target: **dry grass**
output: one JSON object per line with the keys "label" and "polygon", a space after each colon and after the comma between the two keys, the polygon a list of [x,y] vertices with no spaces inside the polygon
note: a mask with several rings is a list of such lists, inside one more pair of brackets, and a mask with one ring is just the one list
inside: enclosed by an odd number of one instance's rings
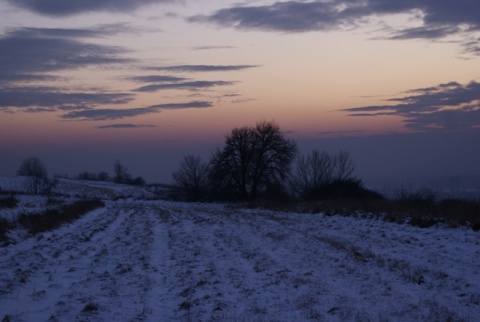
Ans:
{"label": "dry grass", "polygon": [[79,218],[88,212],[104,206],[103,202],[99,200],[83,200],[63,206],[58,209],[50,209],[38,214],[23,214],[18,217],[18,222],[27,229],[28,229],[31,234],[35,234],[52,230],[65,223],[71,222]]}

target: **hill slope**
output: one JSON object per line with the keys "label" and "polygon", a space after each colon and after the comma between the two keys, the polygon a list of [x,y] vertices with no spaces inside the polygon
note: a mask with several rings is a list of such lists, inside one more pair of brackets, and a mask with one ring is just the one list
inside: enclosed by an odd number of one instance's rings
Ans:
{"label": "hill slope", "polygon": [[349,217],[297,214],[232,208],[221,205],[191,204],[160,201],[106,201],[106,207],[91,212],[75,222],[53,231],[27,238],[0,249],[0,318],[7,316],[13,321],[79,320],[86,321],[124,321],[233,320],[298,321],[315,320],[338,321],[403,321],[476,320],[480,311],[480,233],[465,229],[419,228],[374,220]]}

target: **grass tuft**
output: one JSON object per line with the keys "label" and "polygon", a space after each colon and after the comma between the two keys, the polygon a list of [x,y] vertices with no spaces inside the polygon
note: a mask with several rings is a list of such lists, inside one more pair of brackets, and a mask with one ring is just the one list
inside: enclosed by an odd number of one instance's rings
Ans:
{"label": "grass tuft", "polygon": [[3,244],[7,244],[9,243],[9,239],[7,236],[8,231],[11,229],[11,225],[10,222],[5,219],[1,218],[0,219],[0,242]]}

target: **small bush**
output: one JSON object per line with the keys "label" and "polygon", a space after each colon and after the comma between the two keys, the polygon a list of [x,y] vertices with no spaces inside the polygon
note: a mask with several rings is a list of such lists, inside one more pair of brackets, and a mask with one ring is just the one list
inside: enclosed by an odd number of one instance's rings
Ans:
{"label": "small bush", "polygon": [[87,303],[89,304],[86,304],[82,311],[82,312],[86,312],[86,313],[98,311],[98,306],[96,304],[92,303]]}
{"label": "small bush", "polygon": [[474,227],[480,227],[480,202],[473,200],[466,200],[449,198],[443,200],[438,203],[438,211],[442,217],[446,219],[450,224],[469,225],[475,230],[479,230]]}
{"label": "small bush", "polygon": [[430,217],[427,217],[415,216],[411,218],[409,222],[410,225],[415,226],[422,228],[426,228],[434,226],[438,224],[438,220],[434,218]]}
{"label": "small bush", "polygon": [[414,192],[407,192],[402,190],[398,199],[398,202],[402,203],[404,207],[412,211],[414,215],[422,215],[420,216],[430,215],[433,213],[436,203],[436,197],[434,192],[428,188],[424,188]]}
{"label": "small bush", "polygon": [[18,203],[18,201],[14,196],[10,196],[6,198],[0,198],[0,209],[5,208],[9,208],[11,209],[17,207]]}
{"label": "small bush", "polygon": [[11,226],[10,221],[9,223],[6,219],[0,218],[0,242],[3,244],[8,243],[8,241],[7,232],[10,230]]}
{"label": "small bush", "polygon": [[128,180],[126,183],[132,185],[137,186],[141,186],[145,185],[146,182],[145,181],[142,177],[136,177],[136,178]]}
{"label": "small bush", "polygon": [[365,188],[360,180],[356,179],[347,179],[343,180],[336,180],[321,186],[317,189],[313,191],[307,196],[307,200],[333,200],[343,199],[370,200],[383,200],[384,198],[381,194]]}
{"label": "small bush", "polygon": [[99,200],[82,200],[62,207],[59,209],[51,209],[39,214],[23,214],[19,216],[18,221],[21,225],[28,229],[31,234],[35,234],[52,230],[65,223],[72,222],[88,212],[104,206],[103,202]]}

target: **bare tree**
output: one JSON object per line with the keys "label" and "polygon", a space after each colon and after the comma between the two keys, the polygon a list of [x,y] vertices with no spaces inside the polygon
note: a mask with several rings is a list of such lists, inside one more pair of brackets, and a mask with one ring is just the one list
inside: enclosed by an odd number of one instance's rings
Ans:
{"label": "bare tree", "polygon": [[117,159],[114,163],[114,171],[113,169],[114,175],[114,182],[119,183],[126,183],[130,181],[130,175],[126,166],[125,166],[118,160]]}
{"label": "bare tree", "polygon": [[109,178],[109,174],[107,172],[103,171],[101,172],[99,172],[96,177],[97,177],[97,180],[102,181],[107,181]]}
{"label": "bare tree", "polygon": [[17,172],[17,176],[25,176],[24,186],[26,191],[33,194],[49,194],[56,182],[57,181],[48,181],[48,173],[46,168],[41,160],[37,157],[30,157],[24,160],[23,160]]}
{"label": "bare tree", "polygon": [[276,123],[264,121],[257,123],[255,127],[247,127],[235,128],[226,138],[224,149],[220,149],[212,156],[210,176],[213,186],[231,194],[232,198],[249,199],[256,199],[260,190],[276,185],[288,176],[291,163],[296,155],[297,149],[295,142],[284,137]]}
{"label": "bare tree", "polygon": [[301,156],[297,161],[295,171],[293,177],[293,187],[299,194],[304,196],[311,194],[327,184],[331,183],[334,178],[335,168],[336,168],[335,159],[326,152],[320,152],[317,150],[313,150],[310,154]]}
{"label": "bare tree", "polygon": [[31,176],[39,178],[47,178],[48,175],[47,170],[42,161],[37,157],[30,157],[24,160],[23,160],[18,170],[17,171],[17,175],[20,176],[26,176],[31,177]]}
{"label": "bare tree", "polygon": [[338,180],[343,181],[348,180],[353,178],[353,175],[355,168],[353,161],[350,157],[348,153],[345,151],[340,151],[335,157],[335,179]]}
{"label": "bare tree", "polygon": [[294,189],[300,196],[308,198],[315,198],[321,189],[336,182],[344,182],[353,179],[354,166],[353,162],[347,152],[341,151],[337,154],[331,155],[325,152],[320,152],[314,149],[310,154],[301,156],[297,161],[295,171],[292,177],[292,185]]}
{"label": "bare tree", "polygon": [[89,180],[93,181],[97,180],[97,175],[95,173],[86,171],[83,171],[77,175],[77,179],[80,180]]}
{"label": "bare tree", "polygon": [[208,188],[208,177],[209,169],[208,165],[203,162],[199,156],[187,155],[182,161],[178,170],[172,174],[177,189],[183,193],[188,200],[193,201],[198,201],[204,199]]}

